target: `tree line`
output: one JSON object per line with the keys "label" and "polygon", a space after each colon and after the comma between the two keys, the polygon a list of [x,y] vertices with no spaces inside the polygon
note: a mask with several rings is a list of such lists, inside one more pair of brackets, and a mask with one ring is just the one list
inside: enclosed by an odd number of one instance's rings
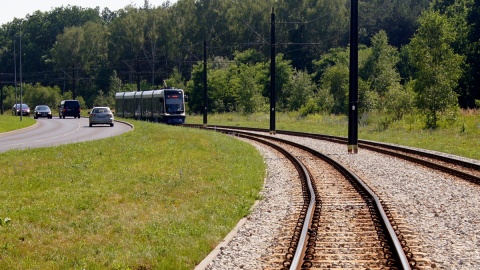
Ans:
{"label": "tree line", "polygon": [[[348,58],[350,11],[350,0],[264,0],[179,0],[174,4],[168,3],[155,7],[146,0],[143,7],[128,6],[117,11],[95,9],[72,6],[55,8],[48,12],[40,11],[0,26],[0,81],[3,91],[0,97],[4,104],[14,104],[15,77],[18,85],[20,50],[26,94],[31,91],[55,93],[51,104],[65,97],[78,98],[88,107],[101,104],[113,106],[115,92],[161,88],[165,84],[185,89],[189,97],[189,113],[201,113],[203,98],[203,43],[207,44],[209,112],[238,112],[249,113],[267,110],[269,90],[270,18],[273,8],[276,18],[276,81],[277,101],[280,111],[299,111],[301,115],[316,113],[346,113],[348,102]],[[398,119],[415,109],[425,114],[427,127],[435,127],[438,117],[446,112],[462,108],[479,106],[480,92],[479,33],[480,4],[473,0],[359,0],[359,105],[362,113],[373,111],[385,111],[394,119]]]}

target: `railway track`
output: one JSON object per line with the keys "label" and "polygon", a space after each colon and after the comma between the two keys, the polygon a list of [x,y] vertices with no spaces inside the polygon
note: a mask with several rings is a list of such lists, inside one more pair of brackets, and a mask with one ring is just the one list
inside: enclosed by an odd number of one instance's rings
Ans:
{"label": "railway track", "polygon": [[[359,148],[364,149],[403,159],[433,169],[442,171],[478,185],[480,185],[480,165],[453,158],[435,154],[429,152],[388,144],[365,140],[359,140]],[[306,133],[291,131],[277,131],[278,134],[300,137],[310,138],[318,140],[323,140],[343,144],[347,144],[347,139],[342,137],[333,136],[318,134]],[[266,133],[270,132],[266,129],[238,127],[222,126],[212,126],[211,129],[240,130],[253,132]],[[198,127],[201,125],[190,125],[193,127]]]}
{"label": "railway track", "polygon": [[328,157],[307,147],[284,140],[263,135],[251,134],[229,130],[221,130],[222,132],[252,140],[265,144],[279,151],[294,163],[303,181],[301,209],[298,219],[291,221],[291,225],[285,227],[284,237],[271,257],[271,264],[277,265],[271,269],[320,269],[341,268],[350,269],[354,268],[363,269],[420,269],[402,233],[387,206],[357,177],[347,169]]}

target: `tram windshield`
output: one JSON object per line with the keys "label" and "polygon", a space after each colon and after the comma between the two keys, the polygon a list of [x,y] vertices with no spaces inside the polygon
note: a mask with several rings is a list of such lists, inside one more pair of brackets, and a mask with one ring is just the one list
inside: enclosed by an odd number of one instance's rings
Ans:
{"label": "tram windshield", "polygon": [[183,113],[184,111],[183,97],[182,93],[173,93],[171,94],[166,94],[165,97],[166,112],[169,113]]}

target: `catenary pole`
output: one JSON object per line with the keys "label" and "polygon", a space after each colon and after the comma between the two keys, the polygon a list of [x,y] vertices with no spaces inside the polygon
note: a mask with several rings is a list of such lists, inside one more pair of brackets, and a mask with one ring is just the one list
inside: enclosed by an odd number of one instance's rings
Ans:
{"label": "catenary pole", "polygon": [[207,43],[205,38],[204,37],[203,48],[203,124],[206,128],[207,124],[207,111],[208,103],[207,84]]}
{"label": "catenary pole", "polygon": [[275,116],[276,92],[275,87],[276,82],[275,81],[275,45],[276,47],[275,40],[275,17],[274,8],[272,8],[271,19],[271,42],[270,44],[271,52],[270,79],[270,133],[275,134],[276,132],[275,121],[276,123]]}
{"label": "catenary pole", "polygon": [[[19,41],[20,39],[19,46],[19,62],[20,88],[20,121],[23,121],[23,114],[22,110],[23,102],[23,91],[22,72],[22,29],[20,29],[20,36]],[[23,25],[23,20],[22,23]],[[21,26],[22,28],[22,25]]]}
{"label": "catenary pole", "polygon": [[358,0],[351,0],[351,7],[350,50],[349,94],[349,115],[348,138],[348,153],[358,153]]}
{"label": "catenary pole", "polygon": [[[14,75],[15,93],[15,104],[18,104],[18,96],[17,85],[18,87],[17,80],[17,73],[16,60],[17,62],[16,53],[16,38],[15,36],[14,43]],[[16,110],[15,112],[15,117],[16,115]]]}

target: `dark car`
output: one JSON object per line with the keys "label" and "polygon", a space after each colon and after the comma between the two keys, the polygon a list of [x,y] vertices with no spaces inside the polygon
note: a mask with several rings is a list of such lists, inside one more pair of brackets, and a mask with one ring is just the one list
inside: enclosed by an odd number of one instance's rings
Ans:
{"label": "dark car", "polygon": [[30,109],[28,105],[26,104],[14,104],[12,108],[12,115],[17,116],[23,115],[26,116],[30,116]]}
{"label": "dark car", "polygon": [[80,118],[81,113],[80,104],[78,100],[63,100],[60,105],[59,108],[59,118],[64,118],[67,116],[72,116],[75,118]]}
{"label": "dark car", "polygon": [[34,119],[37,119],[41,117],[45,117],[49,119],[52,119],[52,113],[50,107],[46,105],[37,105],[34,110]]}

